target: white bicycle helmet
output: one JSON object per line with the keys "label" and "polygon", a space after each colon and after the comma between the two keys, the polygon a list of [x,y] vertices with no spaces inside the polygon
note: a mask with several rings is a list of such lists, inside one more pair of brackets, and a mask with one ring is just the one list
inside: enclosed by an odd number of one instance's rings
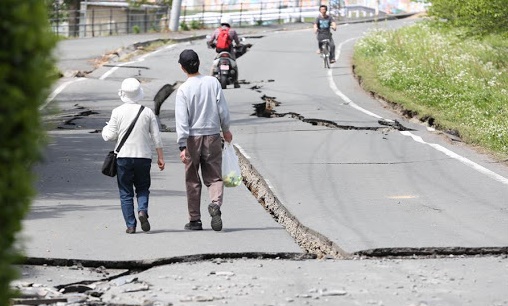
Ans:
{"label": "white bicycle helmet", "polygon": [[231,18],[227,16],[223,16],[220,21],[220,24],[223,25],[231,26]]}

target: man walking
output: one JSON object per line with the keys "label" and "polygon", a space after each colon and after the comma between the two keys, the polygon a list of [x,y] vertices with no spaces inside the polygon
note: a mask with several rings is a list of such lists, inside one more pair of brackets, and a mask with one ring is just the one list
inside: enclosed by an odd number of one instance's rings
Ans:
{"label": "man walking", "polygon": [[211,226],[213,230],[218,231],[222,230],[221,208],[223,200],[223,193],[224,187],[222,179],[222,142],[220,132],[222,131],[225,142],[231,142],[233,137],[230,131],[230,118],[228,106],[220,84],[216,78],[199,74],[200,61],[195,51],[186,48],[179,56],[179,63],[182,69],[187,76],[187,80],[178,88],[175,104],[175,112],[177,140],[180,151],[180,159],[185,165],[185,176],[189,221],[184,228],[188,230],[202,230],[201,214],[200,207],[202,184],[199,172],[200,168],[203,182],[208,189],[211,202],[207,208],[211,217]]}

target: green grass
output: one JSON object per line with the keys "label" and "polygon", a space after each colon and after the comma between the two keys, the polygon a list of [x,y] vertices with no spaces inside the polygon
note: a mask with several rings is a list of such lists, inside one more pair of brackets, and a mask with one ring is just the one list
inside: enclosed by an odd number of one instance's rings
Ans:
{"label": "green grass", "polygon": [[440,28],[429,22],[419,22],[412,26],[392,31],[373,30],[355,44],[354,62],[356,74],[361,78],[364,87],[389,101],[397,104],[423,121],[427,118],[433,118],[433,123],[439,130],[452,130],[459,134],[464,142],[484,148],[502,158],[508,157],[508,41],[507,37],[492,35],[480,38],[467,37],[458,29],[453,30]]}

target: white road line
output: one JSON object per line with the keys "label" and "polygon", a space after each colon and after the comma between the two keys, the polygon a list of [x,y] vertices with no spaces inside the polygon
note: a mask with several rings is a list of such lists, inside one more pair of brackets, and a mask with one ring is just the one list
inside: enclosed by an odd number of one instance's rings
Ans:
{"label": "white road line", "polygon": [[87,78],[78,78],[66,82],[57,87],[53,92],[49,95],[44,104],[39,107],[39,110],[43,110],[51,101],[69,85],[76,82],[85,80]]}
{"label": "white road line", "polygon": [[166,50],[172,48],[176,46],[176,43],[172,45],[166,46],[165,48],[156,50],[157,51],[150,52],[140,57],[136,60],[129,62],[122,63],[112,68],[106,72],[98,79],[103,80],[104,80],[121,67],[127,65],[138,62],[142,62],[143,61],[148,57],[158,53],[164,50]]}
{"label": "white road line", "polygon": [[[400,131],[402,135],[411,137],[415,141],[427,145],[464,164],[481,173],[486,175],[491,178],[508,186],[508,179],[476,163],[438,144],[425,142],[421,137],[413,134],[408,131]],[[330,88],[348,105],[355,109],[378,119],[383,119],[382,117],[361,107],[356,104],[337,88],[333,78],[332,69],[329,69],[327,73]],[[357,38],[352,38],[343,42],[336,47],[336,59],[340,58],[340,51],[343,45],[344,44]]]}
{"label": "white road line", "polygon": [[[240,152],[246,159],[251,160],[251,158],[247,153],[239,144],[235,143],[234,146],[237,147]],[[274,188],[271,184],[269,180],[265,178],[266,179],[264,179],[270,190],[274,190]]]}
{"label": "white road line", "polygon": [[248,159],[250,159],[250,157],[247,153],[240,145],[235,143],[235,145],[239,150],[242,154],[244,156]]}
{"label": "white road line", "polygon": [[490,177],[495,180],[500,182],[508,186],[508,179],[480,165],[452,151],[438,144],[425,142],[420,136],[415,135],[408,131],[400,131],[402,135],[411,137],[415,141],[424,144],[428,145],[450,157],[455,159],[461,162],[477,171],[482,173]]}
{"label": "white road line", "polygon": [[[104,80],[105,79],[122,66],[136,62],[144,61],[146,57],[153,55],[161,51],[169,49],[174,47],[177,45],[169,45],[162,49],[160,49],[142,56],[136,61],[128,62],[120,64],[112,68],[102,75],[99,79]],[[39,107],[39,111],[40,110],[44,109],[50,102],[54,100],[57,95],[59,94],[69,85],[76,82],[85,80],[87,78],[78,78],[66,82],[62,84],[58,87],[49,95],[44,104]]]}
{"label": "white road line", "polygon": [[[346,104],[353,108],[370,116],[374,117],[378,119],[383,119],[382,117],[376,114],[361,107],[355,103],[339,90],[334,82],[332,69],[328,69],[328,79],[330,88],[334,91],[335,94],[339,96],[342,100],[346,102]],[[342,42],[337,46],[336,47],[336,52],[335,57],[337,60],[340,56],[340,51],[343,45],[348,42],[354,40],[358,39],[356,38],[351,38],[347,40]],[[391,120],[386,120],[389,121],[393,121]]]}
{"label": "white road line", "polygon": [[103,80],[105,79],[121,67],[127,65],[137,62],[141,61],[143,60],[138,60],[136,61],[126,62],[119,64],[114,67],[113,67],[102,75],[99,79],[99,80]]}

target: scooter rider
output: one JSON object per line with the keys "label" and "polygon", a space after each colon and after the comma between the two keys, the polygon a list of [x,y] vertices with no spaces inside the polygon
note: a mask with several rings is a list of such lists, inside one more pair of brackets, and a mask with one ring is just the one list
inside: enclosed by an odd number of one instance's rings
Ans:
{"label": "scooter rider", "polygon": [[[222,52],[227,52],[231,55],[232,63],[232,67],[236,72],[236,76],[238,76],[238,69],[236,63],[236,57],[234,48],[240,46],[240,40],[236,31],[231,28],[231,20],[227,17],[223,17],[220,22],[220,27],[216,29],[207,42],[207,43],[210,48],[215,47],[217,54],[214,60],[212,68],[212,75],[215,75],[217,72],[217,68],[219,61],[219,54]],[[224,30],[227,30],[229,37],[229,46],[220,48],[217,44],[219,37]],[[234,83],[235,88],[239,87],[238,82],[238,78],[236,77],[235,85]]]}
{"label": "scooter rider", "polygon": [[314,23],[314,33],[317,34],[318,45],[318,49],[317,53],[321,53],[321,41],[325,39],[330,39],[330,63],[335,63],[335,45],[333,39],[332,34],[330,30],[336,30],[336,23],[333,17],[327,14],[327,5],[321,5],[319,9],[320,13],[316,19]]}

